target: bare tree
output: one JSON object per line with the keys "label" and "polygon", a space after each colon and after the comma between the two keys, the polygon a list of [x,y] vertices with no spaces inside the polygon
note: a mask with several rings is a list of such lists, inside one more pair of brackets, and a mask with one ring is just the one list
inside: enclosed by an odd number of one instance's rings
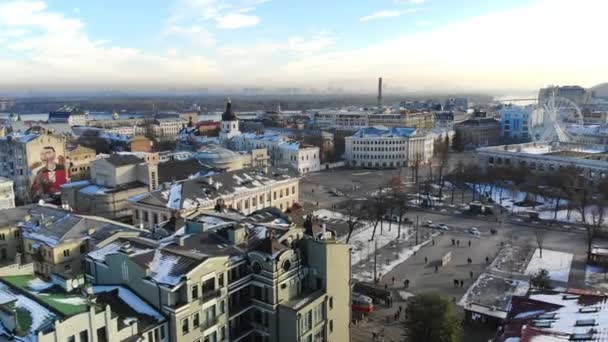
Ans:
{"label": "bare tree", "polygon": [[346,239],[346,243],[349,243],[351,237],[354,230],[361,220],[361,214],[362,208],[361,201],[354,200],[351,196],[344,203],[344,212],[346,216],[346,221],[348,228],[348,234]]}
{"label": "bare tree", "polygon": [[539,256],[542,260],[542,255],[544,242],[547,230],[541,227],[536,227],[534,230],[535,237],[536,241],[539,251]]}

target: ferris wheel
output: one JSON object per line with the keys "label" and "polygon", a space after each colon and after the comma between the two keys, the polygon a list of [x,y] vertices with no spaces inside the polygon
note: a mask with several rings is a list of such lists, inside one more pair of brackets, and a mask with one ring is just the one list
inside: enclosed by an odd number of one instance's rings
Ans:
{"label": "ferris wheel", "polygon": [[534,109],[530,115],[528,121],[528,126],[531,137],[533,141],[552,141],[567,142],[572,141],[572,136],[567,130],[567,125],[578,124],[583,124],[583,117],[579,107],[573,102],[565,98],[559,97],[552,95]]}

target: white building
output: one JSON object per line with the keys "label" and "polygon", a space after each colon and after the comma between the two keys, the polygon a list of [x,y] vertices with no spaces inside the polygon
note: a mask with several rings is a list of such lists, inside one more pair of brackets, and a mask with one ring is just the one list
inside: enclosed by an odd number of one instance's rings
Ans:
{"label": "white building", "polygon": [[228,101],[226,110],[223,114],[219,139],[221,144],[237,151],[244,151],[251,152],[252,150],[266,148],[270,157],[271,165],[279,167],[289,167],[297,171],[301,174],[320,170],[320,151],[317,146],[307,145],[292,139],[280,133],[259,134],[255,133],[250,133],[242,134],[239,130],[238,120],[232,109],[231,103]]}
{"label": "white building", "polygon": [[445,139],[446,134],[450,139],[453,135],[453,131],[439,130],[420,131],[414,128],[398,127],[389,128],[380,126],[362,128],[352,136],[345,138],[345,155],[348,165],[360,167],[389,168],[412,165],[416,159],[422,163],[426,163],[433,157],[434,142],[439,139]]}
{"label": "white building", "polygon": [[0,210],[6,209],[15,208],[15,197],[13,187],[13,181],[7,178],[0,177]]}

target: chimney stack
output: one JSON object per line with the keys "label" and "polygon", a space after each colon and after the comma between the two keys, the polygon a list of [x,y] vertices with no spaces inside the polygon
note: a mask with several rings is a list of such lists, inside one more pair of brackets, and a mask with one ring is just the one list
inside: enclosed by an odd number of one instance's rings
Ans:
{"label": "chimney stack", "polygon": [[381,109],[383,104],[382,101],[382,77],[380,77],[378,81],[378,89],[377,106],[380,110]]}

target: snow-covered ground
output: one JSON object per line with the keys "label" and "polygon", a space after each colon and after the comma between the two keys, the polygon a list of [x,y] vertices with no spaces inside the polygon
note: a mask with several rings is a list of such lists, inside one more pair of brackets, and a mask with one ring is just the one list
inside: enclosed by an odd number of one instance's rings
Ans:
{"label": "snow-covered ground", "polygon": [[[489,194],[493,201],[505,207],[508,207],[510,212],[517,213],[523,213],[531,210],[538,211],[540,219],[548,220],[552,220],[556,217],[558,221],[578,223],[582,222],[582,214],[577,210],[572,208],[568,214],[568,209],[558,209],[557,216],[555,216],[554,210],[558,200],[550,197],[536,196],[531,195],[532,198],[541,203],[534,207],[526,207],[518,206],[514,204],[525,200],[527,192],[521,191],[513,191],[510,189],[496,186],[492,187],[488,185],[482,185],[478,187],[477,192],[483,195]],[[592,222],[593,218],[592,212],[598,210],[593,206],[588,206],[585,211],[585,217],[587,222]],[[559,207],[564,207],[568,204],[567,200],[563,198],[559,200]],[[605,216],[608,217],[608,209]]]}
{"label": "snow-covered ground", "polygon": [[545,269],[549,272],[549,276],[551,280],[567,283],[569,277],[573,255],[569,253],[562,252],[544,249],[542,251],[542,258],[540,258],[540,250],[537,248],[525,271],[525,275],[534,275],[541,269]]}
{"label": "snow-covered ground", "polygon": [[608,269],[600,266],[587,265],[585,271],[585,284],[589,286],[597,287],[601,288],[608,289]]}
{"label": "snow-covered ground", "polygon": [[[374,227],[373,223],[368,221],[360,221],[361,225],[353,233],[349,242],[353,246],[351,260],[353,266],[363,262],[372,256],[376,247],[379,255],[387,255],[385,251],[380,251],[384,248],[389,248],[396,249],[396,252],[392,252],[388,262],[381,256],[377,266],[377,270],[378,274],[386,275],[395,267],[404,262],[424,245],[427,241],[415,246],[409,246],[409,240],[412,236],[413,230],[411,226],[401,225],[401,236],[398,238],[398,226],[394,221],[390,226],[390,231],[388,222],[378,223],[374,240],[370,241],[373,233]],[[328,220],[346,220],[349,218],[340,213],[324,209],[319,209],[312,214]],[[373,280],[372,270],[367,270],[358,272],[354,271],[353,277],[364,280]],[[345,242],[346,235],[340,237],[341,242]]]}

